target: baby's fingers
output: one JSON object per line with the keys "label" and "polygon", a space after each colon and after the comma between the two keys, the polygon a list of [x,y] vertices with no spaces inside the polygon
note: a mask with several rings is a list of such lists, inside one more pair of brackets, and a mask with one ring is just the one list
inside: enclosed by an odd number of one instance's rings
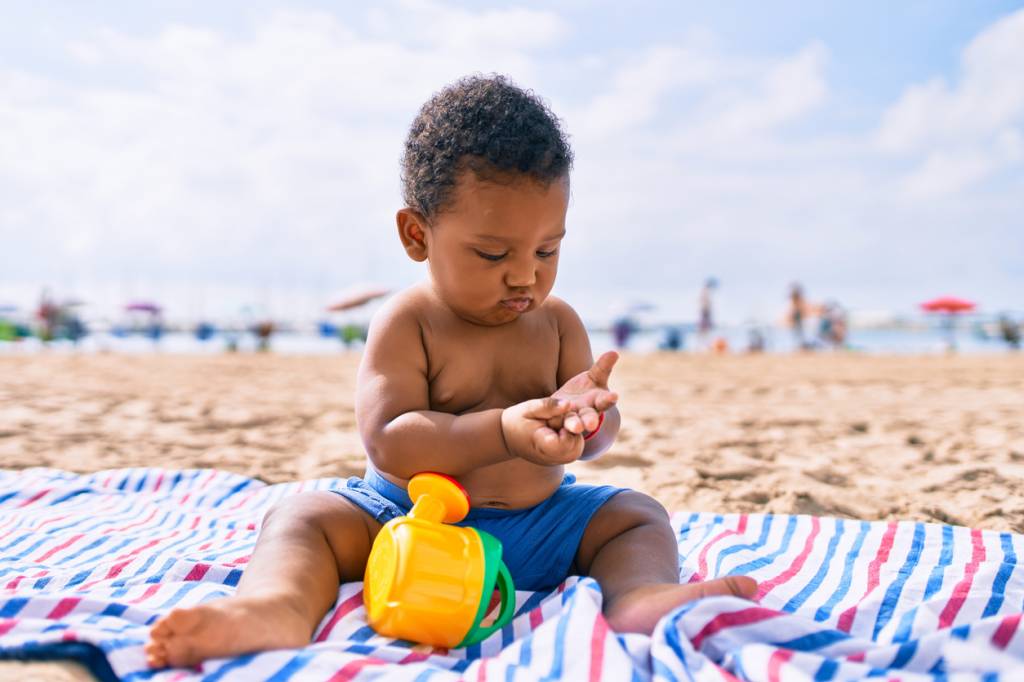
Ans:
{"label": "baby's fingers", "polygon": [[606,411],[617,403],[618,397],[616,393],[603,389],[593,389],[573,398],[571,408],[579,414],[583,414],[583,410],[590,408],[600,412]]}
{"label": "baby's fingers", "polygon": [[586,422],[581,418],[582,412],[578,414],[574,412],[570,412],[564,417],[563,429],[572,434],[582,434],[586,429],[585,424]]}
{"label": "baby's fingers", "polygon": [[569,401],[549,397],[535,399],[528,401],[524,404],[523,416],[530,419],[546,420],[562,419],[570,407]]}
{"label": "baby's fingers", "polygon": [[559,433],[554,430],[547,427],[542,427],[534,431],[533,436],[534,445],[537,451],[545,455],[548,455],[558,451],[559,444]]}
{"label": "baby's fingers", "polygon": [[586,432],[592,432],[598,428],[600,423],[600,417],[598,412],[592,408],[587,407],[580,410],[579,417],[583,424]]}
{"label": "baby's fingers", "polygon": [[603,391],[594,399],[594,408],[599,412],[604,412],[617,404],[618,398],[617,393],[609,391]]}
{"label": "baby's fingers", "polygon": [[601,355],[588,371],[591,380],[598,386],[607,387],[611,372],[619,358],[619,354],[614,351],[608,351]]}
{"label": "baby's fingers", "polygon": [[533,440],[538,452],[545,457],[550,459],[552,464],[562,464],[570,462],[577,458],[582,451],[582,437],[562,429],[556,432],[543,426],[534,432]]}

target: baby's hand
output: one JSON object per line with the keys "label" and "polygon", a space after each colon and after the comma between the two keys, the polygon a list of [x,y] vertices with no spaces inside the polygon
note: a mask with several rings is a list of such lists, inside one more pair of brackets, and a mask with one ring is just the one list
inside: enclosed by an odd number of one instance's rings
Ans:
{"label": "baby's hand", "polygon": [[569,401],[572,407],[563,415],[557,415],[547,420],[547,426],[553,430],[565,429],[574,435],[596,430],[600,422],[600,414],[616,404],[618,396],[607,388],[611,372],[619,357],[616,352],[610,351],[601,355],[590,369],[570,379],[552,395],[552,397]]}
{"label": "baby's hand", "polygon": [[584,442],[582,436],[577,433],[573,433],[564,428],[555,429],[548,427],[548,421],[555,418],[562,419],[570,409],[570,402],[550,397],[531,400],[506,408],[501,415],[501,424],[506,445],[512,454],[534,463],[549,466],[563,465],[577,460],[583,452]]}

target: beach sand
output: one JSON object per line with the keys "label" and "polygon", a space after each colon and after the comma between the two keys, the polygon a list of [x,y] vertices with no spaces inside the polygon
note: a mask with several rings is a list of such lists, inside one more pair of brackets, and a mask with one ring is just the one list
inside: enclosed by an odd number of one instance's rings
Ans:
{"label": "beach sand", "polygon": [[[848,354],[740,356],[624,355],[613,376],[612,387],[620,393],[623,428],[613,449],[595,461],[570,466],[582,482],[628,486],[649,493],[672,511],[765,512],[801,513],[870,519],[913,519],[1024,533],[1024,356],[873,357]],[[43,466],[82,472],[126,466],[217,467],[273,483],[304,478],[359,475],[366,465],[352,410],[357,354],[330,356],[228,355],[212,356],[41,355],[0,357],[0,466],[12,469]],[[0,679],[83,679],[71,667],[33,665],[31,676],[14,664],[0,668]]]}

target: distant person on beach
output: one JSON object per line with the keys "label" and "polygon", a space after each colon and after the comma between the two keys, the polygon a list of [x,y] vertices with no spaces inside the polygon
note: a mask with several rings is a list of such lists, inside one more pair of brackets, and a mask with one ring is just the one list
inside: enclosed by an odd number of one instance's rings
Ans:
{"label": "distant person on beach", "polygon": [[628,348],[630,339],[635,329],[635,323],[632,318],[627,315],[623,315],[615,319],[612,324],[611,330],[614,344],[617,349],[622,350]]}
{"label": "distant person on beach", "polygon": [[747,352],[753,354],[758,354],[764,352],[766,348],[766,342],[765,337],[761,329],[754,327],[749,330],[748,337]]}
{"label": "distant person on beach", "polygon": [[793,283],[790,288],[789,297],[789,310],[787,316],[788,322],[793,332],[795,342],[798,349],[806,349],[808,346],[805,338],[804,325],[807,313],[807,304],[803,292],[802,286],[798,283]]}
{"label": "distant person on beach", "polygon": [[156,621],[145,649],[150,666],[192,666],[203,660],[269,649],[305,646],[338,595],[339,583],[362,580],[370,548],[382,524],[411,510],[406,484],[419,471],[441,472],[458,480],[473,501],[467,523],[500,539],[505,561],[519,590],[552,590],[574,572],[595,578],[603,590],[603,613],[613,631],[651,634],[658,620],[682,604],[711,595],[753,597],[757,583],[742,576],[679,585],[678,546],[667,512],[653,498],[624,488],[578,484],[563,466],[607,451],[618,433],[617,395],[607,386],[618,355],[609,351],[593,361],[587,333],[578,315],[566,302],[551,296],[566,228],[571,151],[561,125],[540,99],[499,76],[464,78],[434,95],[418,113],[407,138],[402,165],[404,207],[397,212],[398,235],[409,258],[427,264],[427,280],[394,296],[372,321],[357,380],[356,415],[368,458],[366,476],[350,478],[343,489],[297,493],[274,505],[264,520],[257,545],[233,596],[173,610]]}
{"label": "distant person on beach", "polygon": [[1018,350],[1021,345],[1021,326],[1016,322],[1007,314],[1002,314],[999,318],[999,322],[1000,334],[1011,350]]}
{"label": "distant person on beach", "polygon": [[48,289],[44,288],[41,294],[39,305],[36,312],[36,316],[39,321],[39,331],[38,335],[41,341],[48,343],[56,338],[59,322],[60,312],[60,308],[52,298]]}
{"label": "distant person on beach", "polygon": [[269,320],[263,320],[254,324],[252,329],[257,341],[257,351],[261,352],[265,352],[269,351],[271,338],[275,330],[275,325],[273,321]]}
{"label": "distant person on beach", "polygon": [[707,347],[708,343],[708,338],[714,328],[713,302],[712,300],[713,294],[718,284],[716,279],[712,277],[706,280],[700,292],[699,299],[699,310],[698,333],[700,340],[702,346]]}
{"label": "distant person on beach", "polygon": [[674,351],[682,350],[684,341],[682,329],[678,326],[673,325],[666,328],[663,340],[659,346],[659,350]]}
{"label": "distant person on beach", "polygon": [[822,308],[819,321],[819,339],[826,345],[834,349],[840,349],[845,347],[847,331],[847,318],[845,310],[835,301],[828,301]]}

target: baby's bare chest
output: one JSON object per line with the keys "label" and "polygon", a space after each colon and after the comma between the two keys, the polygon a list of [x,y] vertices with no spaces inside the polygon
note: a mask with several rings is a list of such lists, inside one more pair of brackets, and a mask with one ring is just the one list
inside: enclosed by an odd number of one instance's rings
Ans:
{"label": "baby's bare chest", "polygon": [[556,390],[559,358],[559,338],[557,332],[535,331],[531,333],[469,334],[438,339],[426,339],[430,409],[456,414],[507,406],[533,398],[548,396]]}

